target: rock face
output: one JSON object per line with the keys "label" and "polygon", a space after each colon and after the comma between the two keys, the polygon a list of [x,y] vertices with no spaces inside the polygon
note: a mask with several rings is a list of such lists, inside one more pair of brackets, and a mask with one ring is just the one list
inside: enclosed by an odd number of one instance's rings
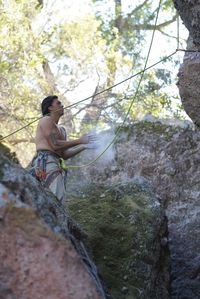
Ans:
{"label": "rock face", "polygon": [[[184,57],[184,61],[179,70],[178,77],[179,77],[177,85],[178,85],[179,91],[183,105],[184,108],[186,112],[194,122],[196,125],[200,126],[200,120],[199,116],[200,108],[200,87],[199,89],[200,83],[200,52],[195,52],[197,53],[186,53]],[[195,47],[191,46],[190,49],[195,49]]]}
{"label": "rock face", "polygon": [[[10,158],[2,154],[0,158],[1,173],[0,198],[0,282],[0,298],[8,299],[13,298],[28,299],[37,298],[98,299],[102,298],[129,299],[145,298],[152,299],[159,298],[168,299],[169,277],[169,256],[167,240],[166,218],[158,198],[153,192],[149,183],[145,180],[135,181],[128,184],[107,185],[103,186],[85,184],[85,199],[79,188],[77,194],[70,198],[70,208],[76,218],[84,227],[88,235],[88,239],[79,226],[73,221],[65,207],[49,192],[43,190],[36,180],[20,167],[11,163]],[[105,291],[99,278],[96,266],[91,260],[90,255],[93,255],[107,290]],[[85,242],[90,250],[86,251]],[[85,183],[82,177],[79,181]]]}
{"label": "rock face", "polygon": [[84,235],[80,229],[73,221],[65,209],[51,193],[46,192],[42,189],[37,181],[18,165],[13,164],[2,152],[6,150],[1,146],[0,165],[1,166],[0,201],[0,298],[5,299],[17,298],[24,299],[43,299],[47,298],[56,299],[87,299],[92,298],[101,299],[106,297],[95,267],[88,255],[83,244]]}
{"label": "rock face", "polygon": [[148,122],[145,122],[136,124],[130,128],[124,128],[124,132],[121,136],[116,145],[116,153],[115,158],[112,163],[103,169],[102,165],[103,161],[89,169],[84,171],[83,177],[93,181],[93,184],[100,182],[108,186],[131,182],[136,179],[140,181],[146,179],[152,184],[155,193],[159,195],[163,204],[166,208],[168,218],[169,244],[171,259],[171,298],[176,299],[180,298],[189,299],[196,299],[200,298],[200,287],[199,283],[200,271],[200,258],[199,254],[200,242],[200,185],[199,181],[200,173],[200,133],[192,128],[188,127],[187,123],[183,123],[183,127],[171,126],[157,122],[152,123]]}
{"label": "rock face", "polygon": [[[178,166],[181,166],[179,172],[176,176],[180,183],[179,190],[179,195],[180,199],[176,202],[171,203],[170,213],[171,223],[171,231],[173,235],[172,244],[172,248],[176,250],[172,255],[172,286],[172,298],[200,298],[200,290],[198,286],[199,282],[200,267],[199,246],[199,222],[198,220],[200,211],[199,204],[200,195],[199,182],[199,134],[190,135],[190,137],[188,132],[187,136],[190,140],[191,147],[193,147],[193,151],[179,142],[179,146],[185,149],[183,162],[177,155]],[[200,120],[199,116],[200,110],[200,52],[186,52],[183,63],[180,68],[178,85],[181,98],[185,110],[197,126],[200,127]],[[174,4],[190,34],[188,42],[188,50],[200,51],[200,0],[174,0]],[[180,271],[180,263],[182,263],[182,271]],[[181,177],[183,183],[181,184]],[[187,249],[185,244],[187,244]]]}
{"label": "rock face", "polygon": [[89,237],[89,244],[100,273],[104,280],[109,291],[115,299],[153,299],[160,298],[165,299],[169,298],[168,290],[169,288],[169,254],[167,240],[166,220],[159,200],[153,192],[147,181],[141,179],[126,183],[110,184],[110,186],[95,184],[82,188],[82,195],[71,197],[69,204],[69,209],[75,219],[82,224]]}
{"label": "rock face", "polygon": [[[200,110],[200,64],[200,52],[187,52],[184,57],[184,61],[180,68],[178,76],[179,76],[178,85],[180,94],[184,109],[196,125],[200,126],[200,120],[199,116]],[[190,34],[190,37],[188,41],[188,50],[200,50],[200,20],[199,16],[200,12],[200,1],[196,0],[174,0],[174,4]]]}
{"label": "rock face", "polygon": [[[91,167],[76,171],[69,176],[68,188],[69,192],[68,206],[76,220],[81,223],[88,235],[87,244],[91,246],[89,253],[93,255],[103,280],[115,299],[164,298],[169,298],[168,290],[169,282],[168,268],[169,262],[168,243],[171,257],[171,283],[170,298],[199,299],[200,295],[199,279],[200,275],[200,258],[199,254],[200,240],[200,186],[199,182],[200,172],[200,133],[186,123],[181,123],[182,127],[178,126],[172,126],[159,122],[141,122],[130,127],[124,128],[118,141],[115,145],[115,155],[112,163],[104,165],[103,160]],[[14,166],[6,158],[0,159],[1,169],[0,175],[3,188],[7,188],[14,197],[17,203],[6,206],[7,211],[25,210],[24,204],[30,208],[31,205],[37,213],[53,231],[71,242],[86,262],[87,270],[100,295],[105,297],[95,266],[90,260],[82,241],[86,239],[84,233],[71,219],[66,209],[60,205],[52,195],[45,193],[37,183],[30,178],[20,166]],[[0,220],[0,228],[3,229],[5,223],[12,223],[15,215],[1,212],[0,217],[10,217],[9,220]],[[38,244],[45,243],[40,234],[41,223],[37,218],[36,225],[38,229]],[[166,221],[163,211],[163,205],[167,210],[169,237],[167,236]],[[10,287],[3,285],[0,289],[3,293],[10,292]],[[51,251],[52,241],[48,240],[46,247]],[[55,237],[55,244],[65,242]],[[26,229],[30,233],[31,220]],[[35,214],[31,214],[30,219],[36,219]],[[16,241],[13,236],[13,242],[9,240],[10,245]],[[21,231],[15,228],[15,234]],[[66,248],[71,243],[65,243]],[[14,258],[11,264],[15,265]],[[20,247],[20,242],[15,245]]]}
{"label": "rock face", "polygon": [[195,45],[199,47],[200,45],[200,29],[199,31],[200,25],[199,13],[200,9],[200,1],[198,0],[173,0],[175,8],[176,8],[184,23],[191,35],[193,39]]}
{"label": "rock face", "polygon": [[28,299],[37,298],[68,299],[82,298],[86,299],[101,298],[97,291],[95,285],[86,270],[81,259],[75,251],[70,242],[52,232],[49,228],[42,223],[31,207],[24,204],[18,200],[15,201],[15,196],[7,189],[2,185],[0,185],[1,194],[0,201],[1,206],[0,211],[1,222],[0,243],[0,279],[1,283],[0,288],[0,298],[13,298]]}

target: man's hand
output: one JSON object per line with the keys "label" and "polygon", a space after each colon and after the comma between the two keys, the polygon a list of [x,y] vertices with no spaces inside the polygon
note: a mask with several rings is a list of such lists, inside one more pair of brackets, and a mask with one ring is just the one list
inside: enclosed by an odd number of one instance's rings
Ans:
{"label": "man's hand", "polygon": [[79,138],[79,140],[81,144],[85,144],[89,143],[89,139],[88,135],[83,135],[83,136]]}
{"label": "man's hand", "polygon": [[88,143],[83,145],[85,149],[97,149],[99,145],[97,142],[90,142]]}
{"label": "man's hand", "polygon": [[87,134],[83,135],[79,140],[80,140],[80,143],[85,144],[91,143],[96,141],[97,139],[97,137],[93,134]]}

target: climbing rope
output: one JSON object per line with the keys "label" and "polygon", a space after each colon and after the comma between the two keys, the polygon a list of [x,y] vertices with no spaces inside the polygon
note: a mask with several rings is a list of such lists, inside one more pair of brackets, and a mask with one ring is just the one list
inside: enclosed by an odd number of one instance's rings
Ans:
{"label": "climbing rope", "polygon": [[[141,71],[137,72],[139,73],[134,74],[127,78],[95,94],[91,96],[85,98],[81,100],[69,105],[64,107],[64,109],[68,109],[73,107],[94,97],[110,90],[119,85],[124,83],[129,80],[141,74],[142,74],[149,69],[164,61],[168,59],[172,56],[178,51],[179,43],[179,23],[177,20],[177,50],[171,54],[155,63],[148,67],[146,67]],[[42,116],[41,116],[28,123],[28,124],[14,131],[7,135],[0,138],[0,142],[4,140],[22,130],[30,126],[34,123],[44,117]],[[155,27],[157,26],[154,26],[152,37],[154,37],[155,31]],[[159,6],[157,10],[157,12],[159,12],[161,3],[161,1],[160,0]],[[156,20],[156,25],[157,23],[157,19],[158,15],[157,13]]]}
{"label": "climbing rope", "polygon": [[[121,129],[124,125],[130,112],[134,102],[138,94],[140,86],[144,76],[144,74],[147,68],[147,65],[151,51],[152,46],[154,38],[155,32],[159,14],[160,9],[162,0],[159,0],[159,3],[156,16],[154,27],[152,34],[151,40],[149,48],[145,62],[143,70],[139,73],[141,73],[141,76],[139,80],[135,94],[133,98],[126,114],[122,124],[117,129],[115,136],[102,152],[93,160],[90,162],[86,164],[80,165],[67,165],[67,168],[70,169],[80,168],[87,167],[96,162],[110,147],[115,141],[117,138],[121,130]],[[175,52],[171,54],[171,56],[175,54],[176,52],[175,50]]]}
{"label": "climbing rope", "polygon": [[[101,91],[88,97],[74,103],[64,107],[64,109],[68,109],[73,107],[92,98],[105,92],[110,90],[115,87],[126,82],[131,79],[154,67],[159,64],[167,60],[179,51],[178,48],[176,51],[172,53],[146,68],[141,71],[138,72],[125,79],[124,80],[117,83],[116,84],[109,87],[108,88]],[[28,124],[14,131],[7,135],[0,138],[0,142],[9,137],[24,129],[28,127],[34,123],[44,117],[42,116],[41,116],[28,123]]]}
{"label": "climbing rope", "polygon": [[179,20],[179,16],[177,13],[177,49],[179,49],[180,39],[180,25]]}
{"label": "climbing rope", "polygon": [[192,53],[196,53],[200,52],[200,50],[194,50],[182,49],[178,49],[175,51],[180,51]]}
{"label": "climbing rope", "polygon": [[[96,162],[108,149],[115,141],[120,133],[121,129],[124,125],[132,108],[134,102],[138,94],[140,86],[144,76],[145,71],[146,71],[162,62],[167,60],[171,57],[177,53],[177,51],[183,51],[183,49],[179,49],[179,16],[177,19],[177,50],[172,53],[164,58],[153,64],[148,67],[147,66],[154,38],[157,23],[160,9],[162,0],[160,0],[158,5],[154,28],[153,31],[149,48],[144,66],[143,70],[135,74],[134,74],[127,78],[93,95],[83,99],[79,101],[64,107],[64,109],[68,109],[77,105],[105,92],[110,90],[119,85],[139,75],[141,75],[135,94],[132,100],[124,119],[122,124],[118,127],[114,137],[111,141],[106,147],[95,159],[88,163],[83,165],[67,165],[67,168],[80,168],[87,167]],[[7,138],[26,128],[34,123],[43,117],[44,116],[41,116],[26,125],[7,135],[0,138],[0,142]],[[192,51],[190,52],[194,52],[196,51]]]}

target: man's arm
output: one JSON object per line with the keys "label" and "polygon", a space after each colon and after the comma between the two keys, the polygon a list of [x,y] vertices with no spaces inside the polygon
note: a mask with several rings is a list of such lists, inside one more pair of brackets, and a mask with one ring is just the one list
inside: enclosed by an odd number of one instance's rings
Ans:
{"label": "man's arm", "polygon": [[69,141],[63,140],[60,139],[60,135],[58,130],[57,128],[50,118],[49,117],[41,120],[41,124],[40,125],[44,136],[49,144],[53,150],[57,151],[60,150],[65,150],[75,146],[83,144],[87,144],[89,141],[89,137],[85,136],[82,136],[81,138],[74,140]]}
{"label": "man's arm", "polygon": [[63,159],[67,160],[69,158],[73,157],[78,154],[84,150],[85,150],[85,146],[84,144],[80,144],[82,145],[74,146],[74,147],[67,150],[63,151],[61,156],[62,156]]}

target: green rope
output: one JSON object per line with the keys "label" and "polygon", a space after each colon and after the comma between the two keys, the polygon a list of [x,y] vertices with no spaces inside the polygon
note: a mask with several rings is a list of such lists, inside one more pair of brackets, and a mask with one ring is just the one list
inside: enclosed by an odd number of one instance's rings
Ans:
{"label": "green rope", "polygon": [[[115,141],[117,138],[121,130],[121,129],[124,125],[131,110],[134,102],[138,94],[140,86],[144,76],[144,74],[147,68],[147,65],[149,58],[153,42],[156,28],[157,23],[160,9],[162,0],[160,0],[159,3],[159,5],[157,11],[155,23],[154,28],[152,35],[150,44],[146,59],[143,71],[141,71],[141,76],[136,90],[135,94],[123,121],[122,125],[118,127],[114,137],[112,140],[106,147],[95,159],[90,162],[86,164],[80,165],[67,165],[68,170],[69,169],[73,169],[87,167],[96,162],[108,149]],[[170,55],[170,57],[176,53],[176,51]]]}
{"label": "green rope", "polygon": [[[144,72],[157,65],[173,56],[177,51],[180,51],[179,46],[179,16],[177,19],[177,50],[171,54],[155,63],[148,67],[146,67],[141,71],[137,72],[139,73],[134,74],[127,78],[97,93],[93,95],[76,102],[65,107],[64,108],[64,109],[68,109],[75,106],[92,98],[105,92],[110,90],[119,85],[124,83],[133,78],[139,75],[144,73]],[[35,119],[26,125],[14,131],[7,135],[0,138],[0,142],[15,134],[24,129],[28,127],[34,123],[44,117],[42,116]],[[153,37],[154,37],[155,31],[155,26],[154,28],[152,36]],[[161,0],[159,4],[158,11],[159,13],[160,7]],[[157,25],[157,21],[158,13],[156,19],[156,23]],[[147,63],[144,64],[147,65]]]}
{"label": "green rope", "polygon": [[177,49],[179,49],[180,39],[180,25],[179,20],[179,16],[177,13]]}
{"label": "green rope", "polygon": [[[161,0],[159,3],[159,7],[158,7],[155,25],[152,36],[151,42],[146,61],[144,69],[135,74],[134,74],[127,78],[122,81],[119,82],[93,95],[76,102],[65,107],[64,108],[64,109],[68,109],[77,105],[92,98],[93,97],[101,94],[112,89],[113,88],[141,74],[141,78],[142,78],[139,83],[133,100],[130,106],[127,114],[122,125],[124,124],[132,107],[134,101],[137,95],[141,82],[143,78],[144,72],[166,60],[173,56],[177,51],[179,51],[178,47],[179,43],[179,21],[177,21],[177,50],[164,58],[153,64],[148,67],[146,67],[151,49],[152,44],[155,32],[155,28],[157,23],[158,16],[161,4]],[[9,137],[26,128],[42,118],[44,117],[42,116],[38,118],[37,118],[26,125],[14,131],[7,135],[0,138],[0,142]],[[105,151],[101,153],[92,163],[93,163],[102,156],[104,152],[109,148],[116,138],[114,138],[114,139],[108,147],[106,147]],[[89,164],[85,164],[89,166],[91,162]],[[118,133],[118,129],[116,133],[117,134]]]}
{"label": "green rope", "polygon": [[[81,103],[89,99],[105,92],[127,81],[143,73],[143,72],[148,70],[168,59],[173,56],[176,52],[180,50],[181,49],[177,49],[176,51],[167,56],[153,64],[148,67],[144,70],[140,71],[137,73],[136,73],[122,81],[106,89],[91,96],[83,99],[79,101],[69,105],[65,107],[64,108],[64,109],[68,109]],[[9,137],[26,128],[42,118],[44,117],[42,116],[35,119],[26,125],[14,131],[7,135],[0,138],[0,142]]]}

